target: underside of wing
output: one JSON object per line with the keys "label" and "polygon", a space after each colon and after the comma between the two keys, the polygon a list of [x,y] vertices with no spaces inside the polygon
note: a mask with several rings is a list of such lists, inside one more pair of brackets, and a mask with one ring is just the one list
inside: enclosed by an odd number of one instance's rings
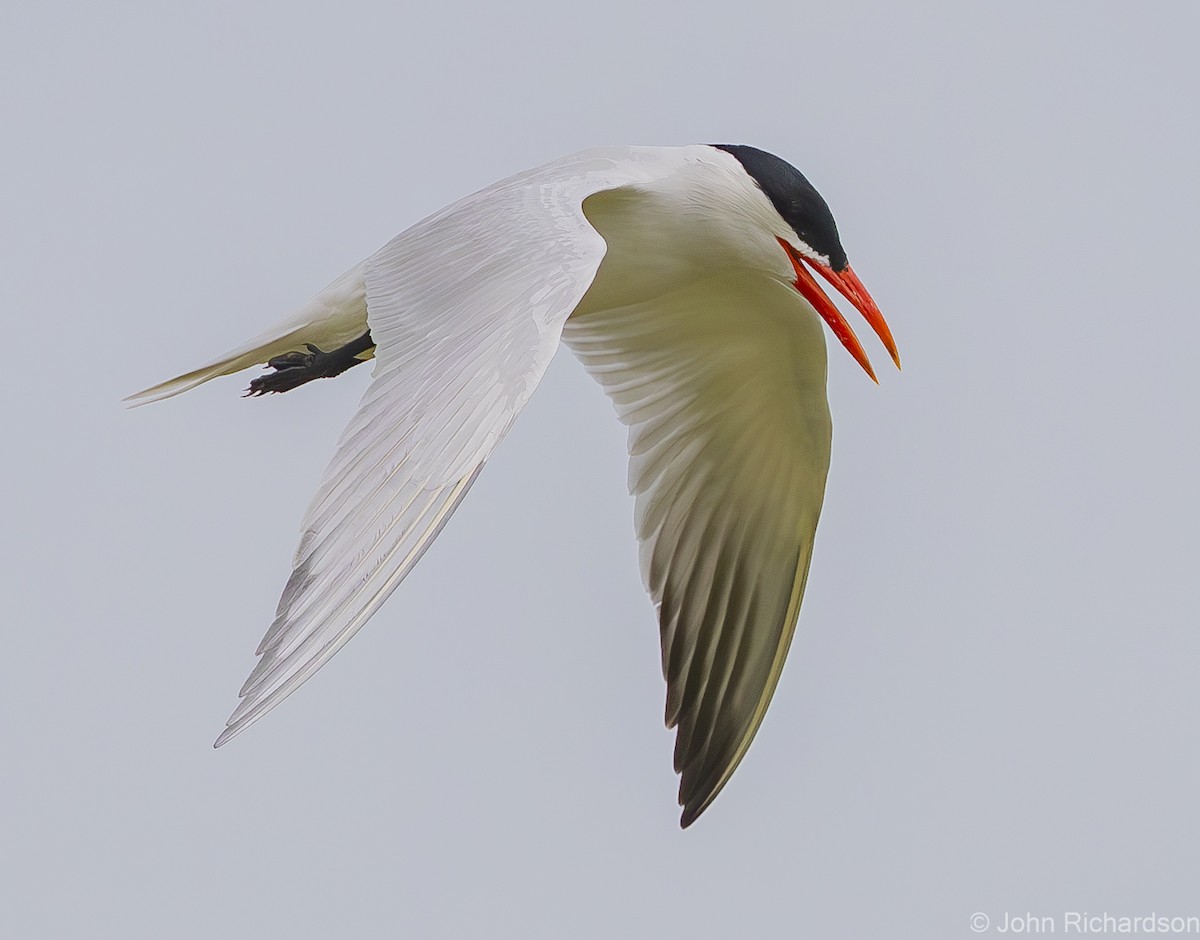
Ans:
{"label": "underside of wing", "polygon": [[[825,486],[831,430],[825,391],[825,347],[818,320],[788,285],[760,274],[717,271],[642,303],[592,309],[587,299],[566,327],[563,338],[607,392],[629,430],[630,472],[643,578],[658,611],[668,727],[676,727],[675,768],[681,775],[682,824],[687,827],[716,797],[749,747],[776,686],[797,620]],[[606,279],[621,277],[607,259],[595,280],[600,295]]]}

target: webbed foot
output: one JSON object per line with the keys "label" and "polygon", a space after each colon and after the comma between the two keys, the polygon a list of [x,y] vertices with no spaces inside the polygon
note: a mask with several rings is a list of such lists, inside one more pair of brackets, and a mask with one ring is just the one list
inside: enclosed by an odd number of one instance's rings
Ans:
{"label": "webbed foot", "polygon": [[291,351],[272,358],[266,364],[273,372],[253,379],[244,397],[255,397],[271,393],[283,393],[315,379],[337,376],[365,360],[357,358],[359,354],[374,347],[369,330],[361,337],[346,345],[327,352],[310,343],[305,345],[307,352]]}

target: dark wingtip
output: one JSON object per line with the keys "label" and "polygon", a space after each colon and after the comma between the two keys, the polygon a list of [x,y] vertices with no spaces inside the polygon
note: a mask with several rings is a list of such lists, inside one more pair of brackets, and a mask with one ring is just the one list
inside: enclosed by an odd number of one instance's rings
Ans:
{"label": "dark wingtip", "polygon": [[702,815],[711,803],[715,794],[701,793],[687,793],[685,785],[681,782],[678,802],[682,809],[680,820],[680,829],[687,829]]}

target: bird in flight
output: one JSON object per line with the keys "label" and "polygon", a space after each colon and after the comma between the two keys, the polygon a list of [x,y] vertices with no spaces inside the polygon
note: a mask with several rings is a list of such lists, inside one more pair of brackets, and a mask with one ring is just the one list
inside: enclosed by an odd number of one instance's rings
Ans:
{"label": "bird in flight", "polygon": [[269,712],[327,662],[379,608],[432,543],[534,391],[562,340],[603,387],[627,429],[641,575],[658,615],[668,728],[676,729],[674,756],[684,828],[694,822],[725,785],[752,742],[776,687],[798,618],[829,466],[831,427],[826,391],[824,323],[873,380],[874,371],[855,333],[813,275],[826,280],[864,316],[898,366],[897,347],[879,309],[850,266],[829,207],[800,171],[773,155],[743,144],[590,149],[503,180],[419,222],[337,279],[293,316],[222,357],[127,398],[137,405],[173,396],[214,378],[264,364],[271,370],[252,380],[247,395],[282,393],[374,358],[373,376],[304,517],[291,574],[218,748]]}

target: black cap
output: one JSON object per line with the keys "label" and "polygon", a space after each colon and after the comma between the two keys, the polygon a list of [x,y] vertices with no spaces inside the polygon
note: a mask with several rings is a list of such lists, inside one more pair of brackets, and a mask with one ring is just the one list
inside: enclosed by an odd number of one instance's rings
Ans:
{"label": "black cap", "polygon": [[729,153],[735,157],[772,203],[778,213],[793,229],[800,239],[817,253],[827,256],[834,271],[843,271],[849,262],[840,241],[835,221],[826,202],[806,178],[794,167],[777,156],[750,146],[742,145],[719,144],[711,146]]}

